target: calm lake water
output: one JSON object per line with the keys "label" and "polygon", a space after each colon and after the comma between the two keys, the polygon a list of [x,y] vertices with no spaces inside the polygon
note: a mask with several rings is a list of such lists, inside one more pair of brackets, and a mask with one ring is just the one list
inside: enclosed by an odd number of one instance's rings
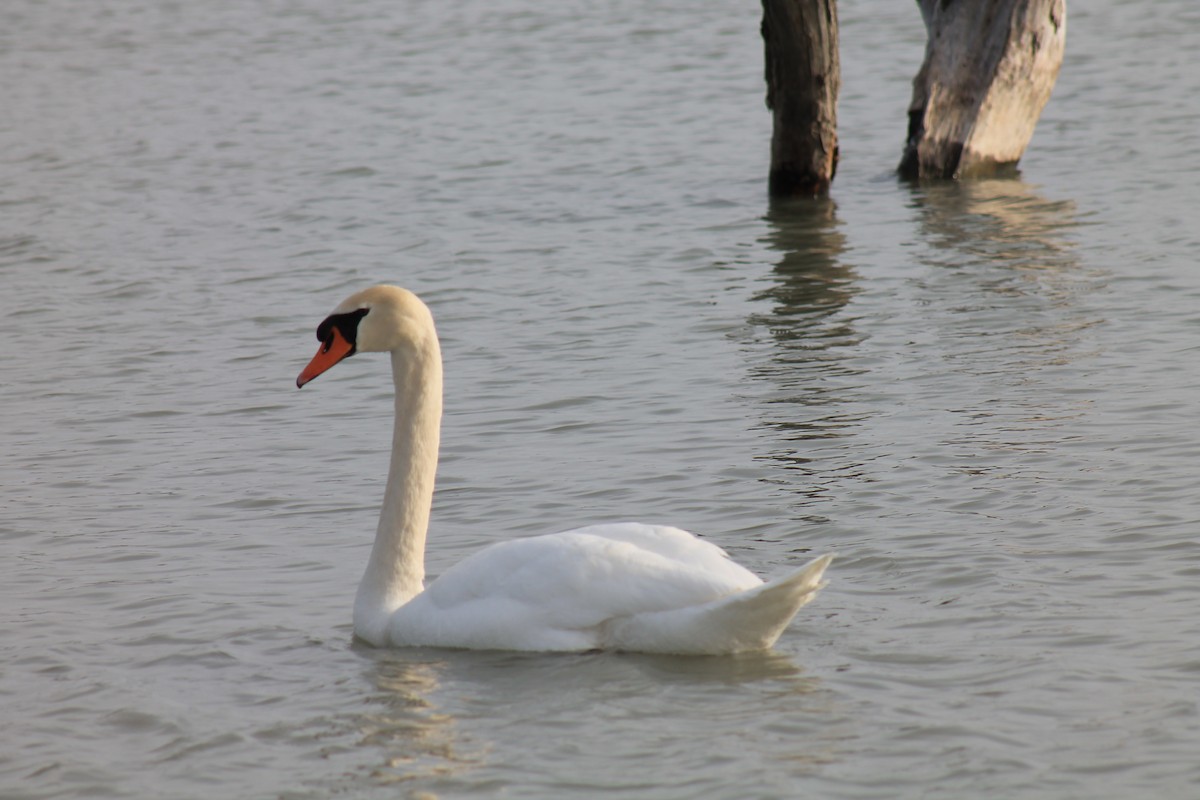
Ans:
{"label": "calm lake water", "polygon": [[[765,196],[768,133],[757,6],[723,2],[204,2],[13,0],[0,13],[0,334],[0,796],[151,798],[1104,798],[1200,796],[1200,218],[1200,12],[1191,0],[1073,3],[1065,66],[1017,179],[910,186],[893,178],[925,35],[913,3],[842,1],[841,167],[830,200],[772,205]],[[349,613],[382,496],[392,411],[386,359],[362,356],[298,393],[292,381],[314,351],[313,327],[348,292],[382,280],[412,287],[433,307],[445,345],[448,408],[429,556],[432,575],[487,542],[605,520],[667,521],[699,532],[766,577],[786,571],[816,552],[837,552],[829,586],[767,655],[695,659],[603,654],[561,656],[371,649],[352,642]]]}

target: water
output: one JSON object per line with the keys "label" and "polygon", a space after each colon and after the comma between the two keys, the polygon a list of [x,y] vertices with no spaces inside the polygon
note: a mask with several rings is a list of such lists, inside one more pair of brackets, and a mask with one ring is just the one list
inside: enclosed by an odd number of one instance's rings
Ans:
{"label": "water", "polygon": [[[635,797],[644,798],[1193,797],[1200,791],[1200,625],[1197,621],[1200,296],[1195,219],[1200,20],[1189,2],[1074,4],[1065,67],[1016,180],[910,187],[893,179],[924,35],[915,8],[884,2],[842,2],[842,163],[830,202],[770,205],[764,194],[768,137],[756,9],[729,3],[200,3],[72,2],[12,2],[3,11],[0,219],[0,453],[0,795],[6,797]],[[429,561],[434,574],[486,542],[612,518],[670,522],[701,532],[763,575],[778,574],[816,552],[837,552],[831,585],[767,655],[714,659],[374,650],[352,643],[348,614],[382,493],[391,406],[385,361],[356,358],[298,394],[291,382],[312,353],[314,325],[349,291],[383,279],[417,289],[436,311],[447,361],[447,412]]]}

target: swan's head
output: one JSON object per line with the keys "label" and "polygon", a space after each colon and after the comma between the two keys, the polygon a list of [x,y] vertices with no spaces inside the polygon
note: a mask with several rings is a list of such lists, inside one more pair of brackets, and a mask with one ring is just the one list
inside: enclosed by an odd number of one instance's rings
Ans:
{"label": "swan's head", "polygon": [[316,335],[321,344],[315,356],[297,378],[297,387],[301,387],[342,360],[358,352],[388,352],[403,349],[419,349],[433,343],[436,347],[436,336],[431,313],[422,301],[412,292],[396,286],[378,285],[354,294],[339,304],[317,328]]}

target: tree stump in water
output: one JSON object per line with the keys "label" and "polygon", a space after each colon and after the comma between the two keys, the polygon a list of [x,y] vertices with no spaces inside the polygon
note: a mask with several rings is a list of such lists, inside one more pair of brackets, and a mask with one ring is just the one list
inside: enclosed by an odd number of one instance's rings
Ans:
{"label": "tree stump in water", "polygon": [[836,0],[763,0],[762,34],[765,48],[766,105],[773,113],[769,191],[774,196],[815,195],[827,192],[837,168],[836,102],[840,85]]}
{"label": "tree stump in water", "polygon": [[898,171],[907,178],[984,176],[1015,166],[1032,136],[1037,120],[1050,95],[1062,62],[1065,46],[1066,0],[918,0],[928,35],[924,62],[915,80],[909,111],[908,139]]}

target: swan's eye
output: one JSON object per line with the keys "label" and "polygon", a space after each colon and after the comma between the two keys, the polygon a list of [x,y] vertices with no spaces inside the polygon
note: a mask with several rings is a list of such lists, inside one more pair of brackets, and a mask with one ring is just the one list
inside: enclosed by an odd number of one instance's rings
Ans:
{"label": "swan's eye", "polygon": [[326,318],[318,327],[316,333],[316,338],[323,343],[322,352],[327,352],[332,342],[332,337],[333,327],[331,322],[331,318]]}
{"label": "swan's eye", "polygon": [[350,344],[353,352],[356,345],[358,325],[361,319],[368,313],[369,309],[358,309],[351,312],[331,315],[321,322],[316,331],[316,337],[322,344],[322,352],[327,352],[332,345],[335,329]]}

